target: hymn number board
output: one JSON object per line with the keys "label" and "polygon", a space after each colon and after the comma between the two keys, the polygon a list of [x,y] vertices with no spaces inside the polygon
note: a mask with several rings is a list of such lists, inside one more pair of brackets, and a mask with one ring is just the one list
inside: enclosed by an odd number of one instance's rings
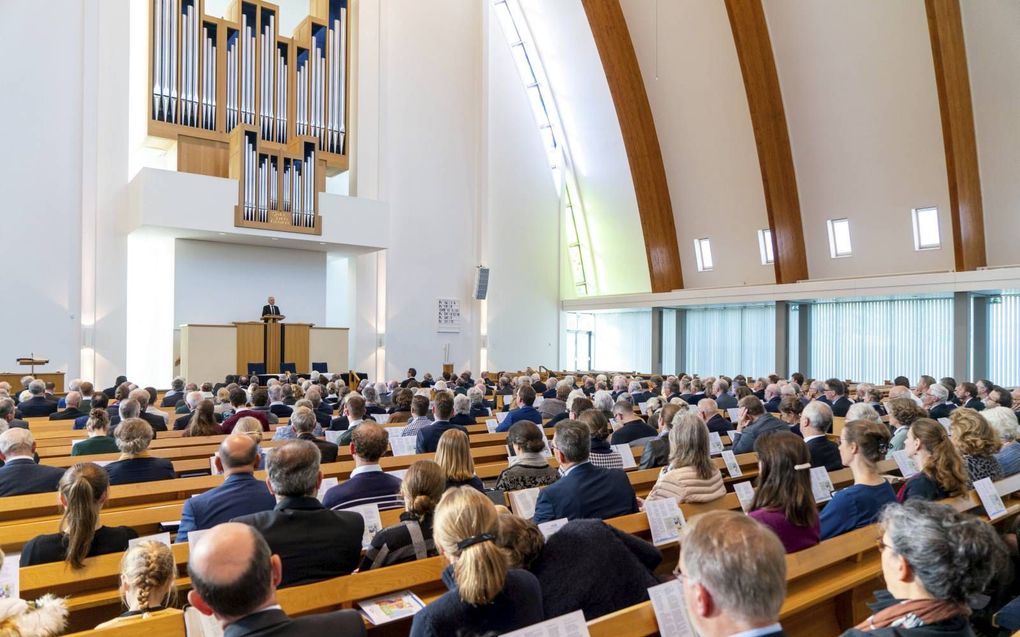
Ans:
{"label": "hymn number board", "polygon": [[204,14],[204,0],[150,0],[150,41],[148,134],[153,137],[178,141],[178,171],[238,179],[239,197],[235,213],[235,226],[321,234],[316,193],[324,191],[326,177],[349,169],[349,106],[350,14],[347,0],[309,0],[309,12],[289,38],[279,35],[280,7],[260,0],[232,0],[223,19]]}

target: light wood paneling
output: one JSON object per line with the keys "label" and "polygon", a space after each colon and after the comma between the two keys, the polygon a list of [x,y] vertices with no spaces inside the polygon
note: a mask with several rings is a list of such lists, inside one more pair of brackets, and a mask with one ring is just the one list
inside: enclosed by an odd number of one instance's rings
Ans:
{"label": "light wood paneling", "polygon": [[309,341],[310,363],[326,361],[329,371],[342,372],[348,370],[349,360],[349,328],[312,327],[310,331]]}
{"label": "light wood paneling", "polygon": [[[236,332],[236,374],[247,374],[247,363],[252,362],[263,362],[265,358],[265,330],[262,322],[235,322]],[[267,373],[269,369],[267,364]]]}
{"label": "light wood paneling", "polygon": [[279,321],[270,321],[265,324],[265,355],[266,373],[280,373],[281,351],[282,340],[281,327]]}
{"label": "light wood paneling", "polygon": [[[235,325],[208,325],[186,324],[181,326],[181,344],[180,348],[181,362],[181,374],[184,378],[206,380],[223,379],[226,375],[235,373],[238,342]],[[262,357],[260,348],[258,357]]]}
{"label": "light wood paneling", "polygon": [[987,264],[983,218],[983,211],[973,111],[961,12],[958,0],[925,0],[940,107],[947,171],[954,245],[955,266],[957,271],[974,270]]}
{"label": "light wood paneling", "polygon": [[[62,393],[65,391],[64,386],[64,372],[45,372],[37,371],[32,377],[45,382],[54,382],[54,393]],[[20,380],[23,376],[30,375],[30,367],[25,366],[24,371],[16,372],[6,372],[0,373],[0,381],[5,381],[10,383],[13,397],[15,391],[21,393],[22,389]],[[103,388],[95,388],[100,391]]]}
{"label": "light wood paneling", "polygon": [[227,143],[181,134],[178,137],[178,161],[177,168],[178,172],[186,172],[224,178],[229,177],[229,147]]}
{"label": "light wood paneling", "polygon": [[281,362],[293,362],[296,366],[296,370],[300,373],[306,373],[311,370],[309,348],[309,341],[311,324],[303,323],[286,323],[281,326],[283,330],[283,353],[281,357]]}
{"label": "light wood paneling", "polygon": [[581,0],[599,53],[616,110],[629,163],[644,237],[652,292],[666,292],[684,287],[676,231],[667,181],[654,121],[638,62],[619,0]]}
{"label": "light wood paneling", "polygon": [[725,0],[745,88],[756,142],[768,218],[773,240],[775,278],[777,284],[792,283],[809,278],[796,177],[783,101],[767,24],[761,0]]}

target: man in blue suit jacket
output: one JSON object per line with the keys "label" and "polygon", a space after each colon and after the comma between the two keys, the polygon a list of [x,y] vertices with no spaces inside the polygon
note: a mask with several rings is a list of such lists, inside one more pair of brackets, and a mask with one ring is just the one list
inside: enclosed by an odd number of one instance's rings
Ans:
{"label": "man in blue suit jacket", "polygon": [[247,435],[235,434],[226,437],[220,445],[215,461],[217,468],[227,477],[221,485],[211,490],[185,500],[176,542],[187,542],[189,531],[208,529],[239,516],[272,510],[277,503],[264,482],[255,478],[254,473],[258,468],[260,460],[257,443]]}
{"label": "man in blue suit jacket", "polygon": [[639,511],[635,494],[625,473],[618,469],[605,469],[594,466],[589,461],[591,436],[587,426],[575,420],[564,420],[556,425],[552,448],[563,476],[556,482],[540,491],[533,520],[536,524],[562,518],[571,520],[590,518],[605,519]]}
{"label": "man in blue suit jacket", "polygon": [[416,453],[431,453],[436,451],[440,437],[449,429],[458,429],[467,434],[467,428],[449,422],[453,409],[453,401],[448,393],[443,392],[438,394],[435,400],[434,412],[436,417],[436,421],[418,431],[416,442]]}
{"label": "man in blue suit jacket", "polygon": [[541,426],[543,419],[541,413],[533,407],[534,402],[536,398],[536,391],[529,385],[523,385],[518,390],[517,395],[517,399],[520,406],[516,409],[510,410],[504,419],[497,427],[496,432],[507,432],[515,422],[526,421],[533,422]]}
{"label": "man in blue suit jacket", "polygon": [[732,451],[736,454],[753,452],[754,444],[759,436],[774,431],[789,431],[790,427],[784,422],[767,413],[761,400],[754,396],[747,396],[739,401],[740,417],[736,429],[740,433],[733,445]]}
{"label": "man in blue suit jacket", "polygon": [[0,469],[0,496],[18,495],[56,491],[59,481],[64,473],[64,469],[37,464],[33,457],[36,442],[28,429],[10,428],[0,435],[0,459],[5,463]]}

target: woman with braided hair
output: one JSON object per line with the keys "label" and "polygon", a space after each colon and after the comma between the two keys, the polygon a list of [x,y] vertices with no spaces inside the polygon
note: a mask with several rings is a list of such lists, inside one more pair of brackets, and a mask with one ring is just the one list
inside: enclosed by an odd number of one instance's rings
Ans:
{"label": "woman with braided hair", "polygon": [[121,564],[120,589],[122,600],[128,609],[125,613],[96,627],[105,628],[146,618],[165,610],[175,601],[176,595],[175,581],[177,570],[173,554],[170,547],[160,542],[150,541],[143,541],[128,549],[123,556]]}
{"label": "woman with braided hair", "polygon": [[437,508],[434,525],[434,538],[437,546],[450,564],[444,571],[442,579],[450,590],[415,615],[410,633],[411,637],[433,637],[462,634],[501,634],[542,621],[544,617],[541,588],[537,578],[528,571],[508,568],[507,554],[496,543],[499,525],[499,516],[492,500],[468,485],[447,490]]}

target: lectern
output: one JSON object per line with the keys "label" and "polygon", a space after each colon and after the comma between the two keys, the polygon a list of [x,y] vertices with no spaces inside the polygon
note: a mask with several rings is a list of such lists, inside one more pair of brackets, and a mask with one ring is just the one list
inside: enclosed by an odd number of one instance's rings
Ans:
{"label": "lectern", "polygon": [[266,373],[275,374],[281,372],[281,362],[293,362],[299,373],[306,373],[310,368],[309,340],[312,323],[281,323],[282,315],[265,315],[260,322],[235,322],[237,338],[237,374],[247,374],[248,362],[264,362]]}

